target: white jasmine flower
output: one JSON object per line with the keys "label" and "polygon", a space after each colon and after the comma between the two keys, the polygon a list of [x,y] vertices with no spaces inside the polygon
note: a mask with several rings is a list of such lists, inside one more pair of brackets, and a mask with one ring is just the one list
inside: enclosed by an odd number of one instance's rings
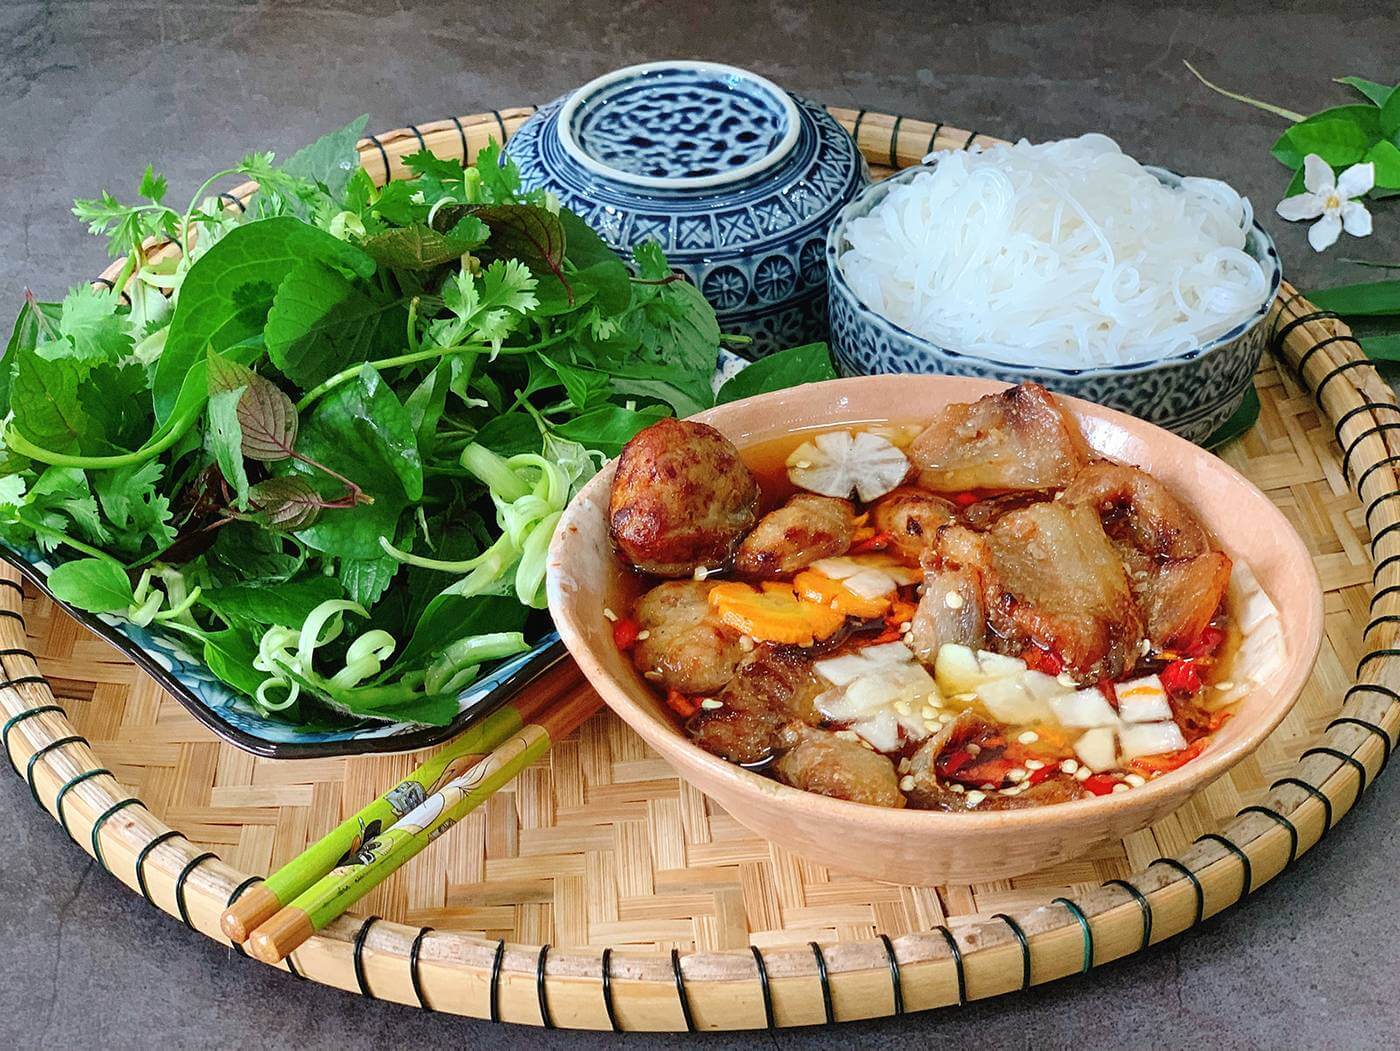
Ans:
{"label": "white jasmine flower", "polygon": [[1372,231],[1372,217],[1359,199],[1372,189],[1374,182],[1374,164],[1369,162],[1351,165],[1336,179],[1329,164],[1316,154],[1307,154],[1304,163],[1304,184],[1307,192],[1286,198],[1277,205],[1277,215],[1288,221],[1319,219],[1308,232],[1309,242],[1315,251],[1322,252],[1336,242],[1343,230],[1355,237],[1369,236]]}

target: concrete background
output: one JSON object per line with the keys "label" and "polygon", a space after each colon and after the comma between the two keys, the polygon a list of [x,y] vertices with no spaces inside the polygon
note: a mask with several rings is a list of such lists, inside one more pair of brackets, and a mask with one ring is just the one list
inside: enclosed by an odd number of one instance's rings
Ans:
{"label": "concrete background", "polygon": [[[1400,206],[1376,208],[1377,235],[1313,255],[1304,229],[1271,216],[1287,175],[1266,153],[1283,122],[1205,91],[1180,64],[1186,58],[1222,84],[1307,113],[1348,99],[1328,78],[1348,74],[1397,80],[1396,21],[1392,5],[1325,2],[1042,4],[1021,12],[1004,3],[763,4],[722,2],[462,3],[437,0],[273,2],[142,0],[2,0],[0,11],[0,297],[11,313],[26,286],[48,299],[105,265],[103,250],[67,214],[71,199],[107,187],[128,196],[148,160],[167,173],[178,200],[206,174],[255,146],[283,153],[364,111],[375,129],[550,98],[612,67],[663,56],[703,57],[747,66],[820,101],[937,118],[992,134],[1041,138],[1104,130],[1140,159],[1226,179],[1251,197],[1280,244],[1289,278],[1306,287],[1379,276],[1341,262],[1345,256],[1400,260]],[[1149,954],[1021,995],[939,1013],[829,1029],[692,1038],[694,1047],[900,1046],[929,1037],[982,1047],[1372,1047],[1393,1046],[1400,994],[1393,874],[1400,869],[1400,839],[1393,830],[1400,780],[1392,775],[1290,872],[1223,916]],[[0,1045],[31,1047],[307,1047],[452,1044],[508,1040],[513,1047],[645,1045],[649,1038],[538,1032],[430,1015],[291,980],[193,935],[99,870],[29,800],[21,782],[3,779],[0,802],[10,814],[10,846],[0,867]]]}

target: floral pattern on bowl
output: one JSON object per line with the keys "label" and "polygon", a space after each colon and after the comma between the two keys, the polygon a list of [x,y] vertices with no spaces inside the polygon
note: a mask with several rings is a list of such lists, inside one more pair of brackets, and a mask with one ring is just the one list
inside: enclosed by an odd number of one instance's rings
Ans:
{"label": "floral pattern on bowl", "polygon": [[868,168],[848,133],[820,106],[794,97],[758,75],[716,63],[675,61],[644,64],[610,73],[541,108],[511,138],[507,148],[527,187],[548,189],[592,226],[621,255],[647,240],[659,242],[673,265],[697,285],[716,308],[722,330],[751,336],[756,354],[826,338],[826,273],[823,258],[827,230],[841,208],[869,182]]}
{"label": "floral pattern on bowl", "polygon": [[[909,180],[926,169],[914,167],[872,187],[846,207],[829,233],[825,251],[829,293],[830,342],[838,372],[844,376],[895,373],[943,374],[998,380],[1013,384],[1033,380],[1051,389],[1131,414],[1200,444],[1228,420],[1241,405],[1268,341],[1264,321],[1282,285],[1282,271],[1278,253],[1270,236],[1255,221],[1246,238],[1245,250],[1263,265],[1269,281],[1268,295],[1249,317],[1224,334],[1182,355],[1134,364],[1073,369],[1005,363],[939,346],[875,312],[861,301],[839,271],[838,258],[845,247],[845,229],[852,220],[870,213],[896,183]],[[1167,186],[1177,185],[1181,177],[1163,168],[1147,167]]]}

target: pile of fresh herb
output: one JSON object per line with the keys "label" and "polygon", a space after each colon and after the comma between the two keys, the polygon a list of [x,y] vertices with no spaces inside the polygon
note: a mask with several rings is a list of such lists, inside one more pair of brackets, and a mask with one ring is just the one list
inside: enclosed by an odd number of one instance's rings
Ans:
{"label": "pile of fresh herb", "polygon": [[[638,249],[630,270],[584,222],[538,192],[523,192],[517,172],[493,144],[470,167],[423,152],[405,158],[413,177],[378,187],[356,164],[362,119],[280,162],[258,153],[207,180],[184,211],[166,205],[167,181],[147,169],[135,205],[111,197],[78,202],[74,212],[124,260],[114,291],[78,286],[60,304],[26,300],[0,363],[0,539],[15,548],[46,553],[56,564],[48,585],[67,604],[188,637],[218,677],[265,715],[319,728],[369,720],[446,724],[457,712],[455,695],[486,663],[523,650],[540,627],[546,546],[569,496],[638,430],[664,414],[688,415],[716,403],[710,386],[721,336],[712,309],[651,244]],[[723,386],[718,401],[833,375],[825,348],[818,344],[769,357]],[[258,192],[240,209],[211,194],[223,179],[256,179]],[[174,240],[185,252],[154,252],[151,238]]]}

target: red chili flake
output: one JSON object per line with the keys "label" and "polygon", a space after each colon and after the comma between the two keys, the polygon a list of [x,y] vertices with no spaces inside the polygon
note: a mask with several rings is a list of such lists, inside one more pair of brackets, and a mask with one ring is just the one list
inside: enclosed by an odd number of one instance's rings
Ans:
{"label": "red chili flake", "polygon": [[1097,796],[1101,796],[1111,794],[1115,785],[1121,783],[1118,779],[1106,774],[1095,774],[1082,782],[1084,789]]}
{"label": "red chili flake", "polygon": [[1059,772],[1057,764],[1049,764],[1039,769],[1032,771],[1028,778],[1029,783],[1033,785],[1039,784],[1049,779],[1054,776]]}
{"label": "red chili flake", "polygon": [[1209,625],[1202,630],[1199,637],[1183,651],[1185,656],[1194,658],[1205,657],[1213,655],[1224,641],[1225,633],[1219,629]]}
{"label": "red chili flake", "polygon": [[688,719],[699,710],[699,706],[689,698],[673,688],[669,690],[666,702],[669,707],[684,719]]}
{"label": "red chili flake", "polygon": [[1098,689],[1103,695],[1109,704],[1116,711],[1119,707],[1114,683],[1110,680],[1106,678],[1101,680],[1096,684]]}
{"label": "red chili flake", "polygon": [[973,756],[965,749],[958,749],[940,756],[936,763],[937,772],[940,776],[950,777],[972,762]]}
{"label": "red chili flake", "polygon": [[620,651],[627,652],[634,647],[641,630],[639,622],[630,617],[622,617],[613,623],[613,636],[615,644]]}
{"label": "red chili flake", "polygon": [[1173,696],[1184,697],[1193,695],[1201,690],[1201,683],[1198,671],[1192,662],[1187,660],[1177,660],[1167,665],[1159,674],[1165,689]]}
{"label": "red chili flake", "polygon": [[1058,676],[1063,670],[1063,662],[1059,656],[1052,651],[1038,646],[1028,646],[1020,657],[1030,668],[1051,676]]}
{"label": "red chili flake", "polygon": [[953,498],[955,505],[960,508],[966,508],[979,501],[979,497],[974,493],[970,491],[964,491],[956,494]]}

